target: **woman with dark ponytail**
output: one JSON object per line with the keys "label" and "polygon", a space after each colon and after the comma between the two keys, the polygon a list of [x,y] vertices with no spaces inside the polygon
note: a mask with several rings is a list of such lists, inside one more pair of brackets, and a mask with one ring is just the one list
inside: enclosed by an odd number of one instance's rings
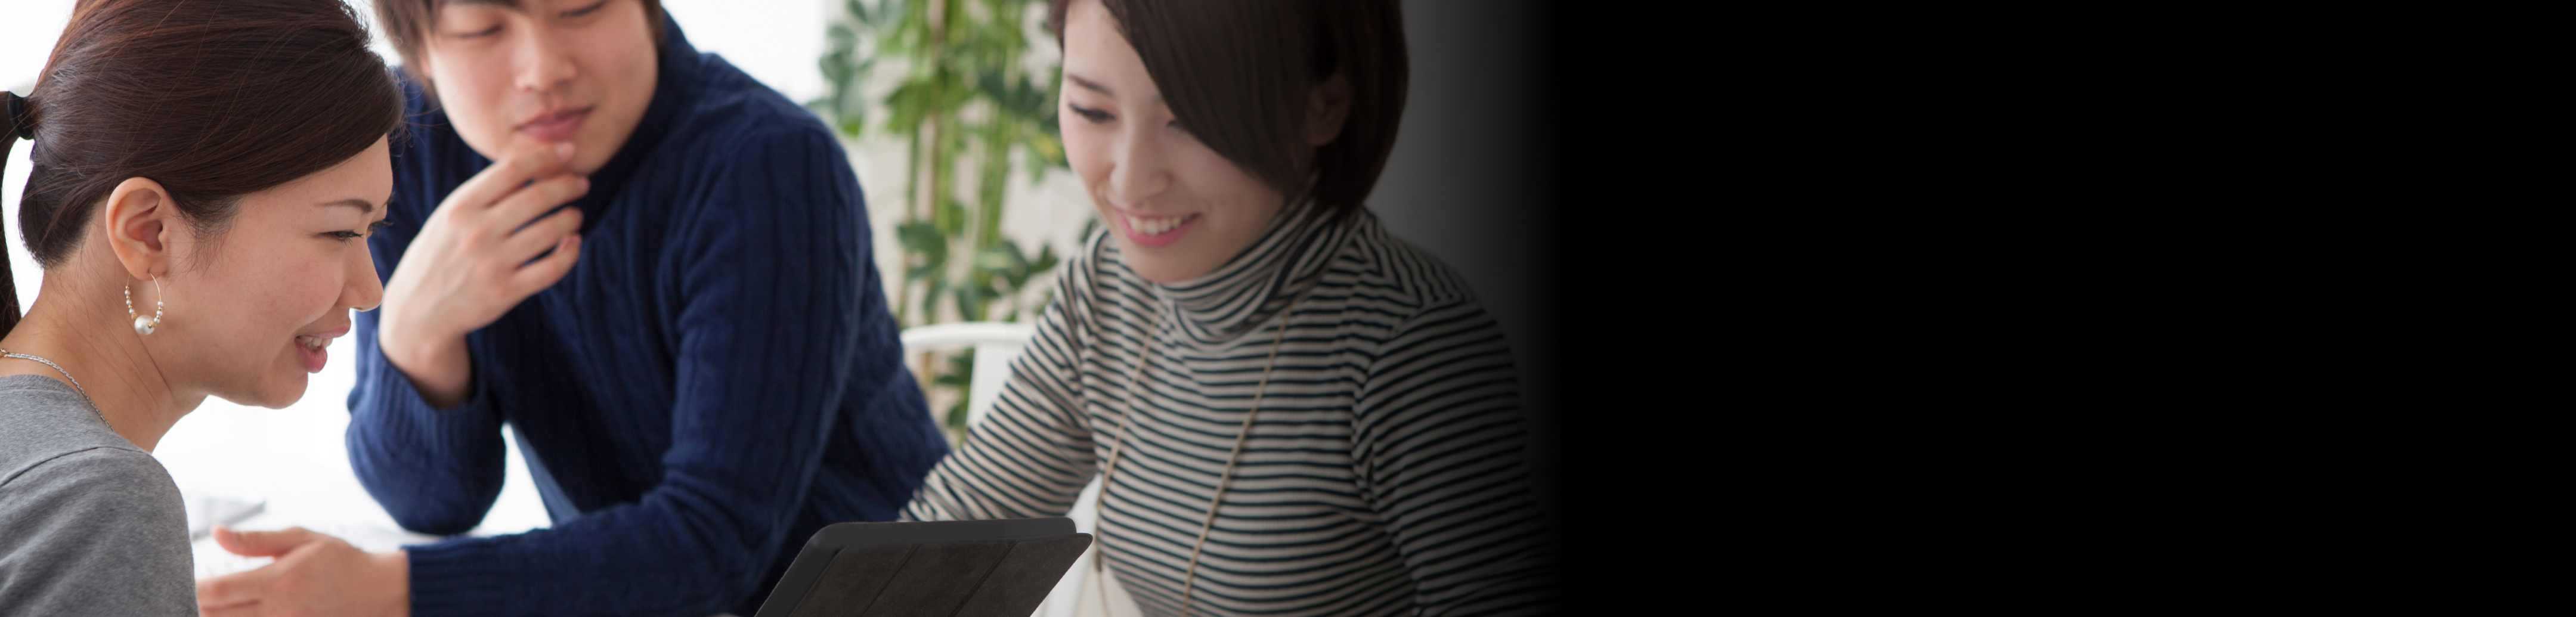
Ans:
{"label": "woman with dark ponytail", "polygon": [[182,503],[172,479],[149,453],[173,424],[209,397],[280,409],[303,397],[308,374],[322,368],[329,340],[349,331],[351,309],[371,309],[383,294],[365,239],[382,219],[392,186],[388,138],[402,123],[400,91],[357,18],[340,0],[81,0],[31,92],[0,94],[0,157],[22,139],[32,141],[31,167],[17,222],[44,275],[22,318],[12,274],[0,266],[0,491],[0,613],[35,615],[196,615],[199,610]]}

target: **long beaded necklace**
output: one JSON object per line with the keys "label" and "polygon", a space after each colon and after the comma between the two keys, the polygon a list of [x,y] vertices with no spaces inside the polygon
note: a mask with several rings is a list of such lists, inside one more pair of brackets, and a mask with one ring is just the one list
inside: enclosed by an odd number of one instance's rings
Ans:
{"label": "long beaded necklace", "polygon": [[[1282,310],[1276,334],[1253,400],[1211,499],[1202,529],[1193,545],[1186,576],[1181,616],[1188,617],[1192,604],[1196,569],[1203,547],[1211,532],[1214,520],[1247,443],[1287,330],[1288,319],[1304,296],[1303,291]],[[1146,342],[1137,358],[1125,391],[1126,404],[1120,415],[1119,427],[1103,477],[1101,494],[1095,507],[1102,512],[1098,519],[1105,522],[1105,508],[1111,494],[1117,465],[1120,460],[1129,421],[1137,404],[1136,386],[1149,359],[1154,338],[1160,330],[1163,312],[1158,306],[1154,321],[1147,332]],[[1094,573],[1092,579],[1100,586],[1096,594],[1102,599],[1103,615],[1110,615],[1105,577],[1106,535],[1104,529],[1102,548],[1093,558]]]}

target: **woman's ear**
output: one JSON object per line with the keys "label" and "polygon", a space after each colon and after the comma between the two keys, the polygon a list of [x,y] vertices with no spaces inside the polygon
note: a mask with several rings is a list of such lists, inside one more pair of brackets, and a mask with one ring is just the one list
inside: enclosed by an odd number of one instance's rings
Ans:
{"label": "woman's ear", "polygon": [[1338,138],[1350,111],[1351,99],[1347,78],[1337,73],[1324,82],[1310,90],[1306,135],[1310,146],[1323,146]]}
{"label": "woman's ear", "polygon": [[105,203],[99,217],[107,244],[116,256],[122,268],[135,279],[148,280],[172,270],[172,243],[182,225],[173,198],[163,186],[148,178],[132,177],[117,185]]}

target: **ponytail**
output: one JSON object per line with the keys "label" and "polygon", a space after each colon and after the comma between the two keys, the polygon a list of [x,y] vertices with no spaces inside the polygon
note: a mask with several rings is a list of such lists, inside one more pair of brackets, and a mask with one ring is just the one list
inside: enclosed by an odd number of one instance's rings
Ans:
{"label": "ponytail", "polygon": [[[7,160],[20,138],[32,139],[33,124],[27,99],[14,92],[0,91],[0,100],[5,100],[5,107],[0,107],[0,175],[5,175]],[[5,337],[22,317],[20,302],[16,295],[13,266],[7,258],[6,242],[0,242],[0,337]]]}

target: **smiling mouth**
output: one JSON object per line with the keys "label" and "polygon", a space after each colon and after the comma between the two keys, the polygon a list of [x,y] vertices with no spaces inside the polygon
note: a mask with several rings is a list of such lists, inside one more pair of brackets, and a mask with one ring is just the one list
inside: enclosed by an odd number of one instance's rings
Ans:
{"label": "smiling mouth", "polygon": [[348,328],[344,327],[333,331],[308,335],[299,335],[295,337],[301,362],[306,373],[319,373],[327,363],[329,354],[327,350],[335,338],[349,332]]}
{"label": "smiling mouth", "polygon": [[1131,215],[1125,216],[1129,228],[1137,233],[1145,235],[1158,235],[1170,231],[1197,215],[1190,215],[1167,217],[1142,217]]}

